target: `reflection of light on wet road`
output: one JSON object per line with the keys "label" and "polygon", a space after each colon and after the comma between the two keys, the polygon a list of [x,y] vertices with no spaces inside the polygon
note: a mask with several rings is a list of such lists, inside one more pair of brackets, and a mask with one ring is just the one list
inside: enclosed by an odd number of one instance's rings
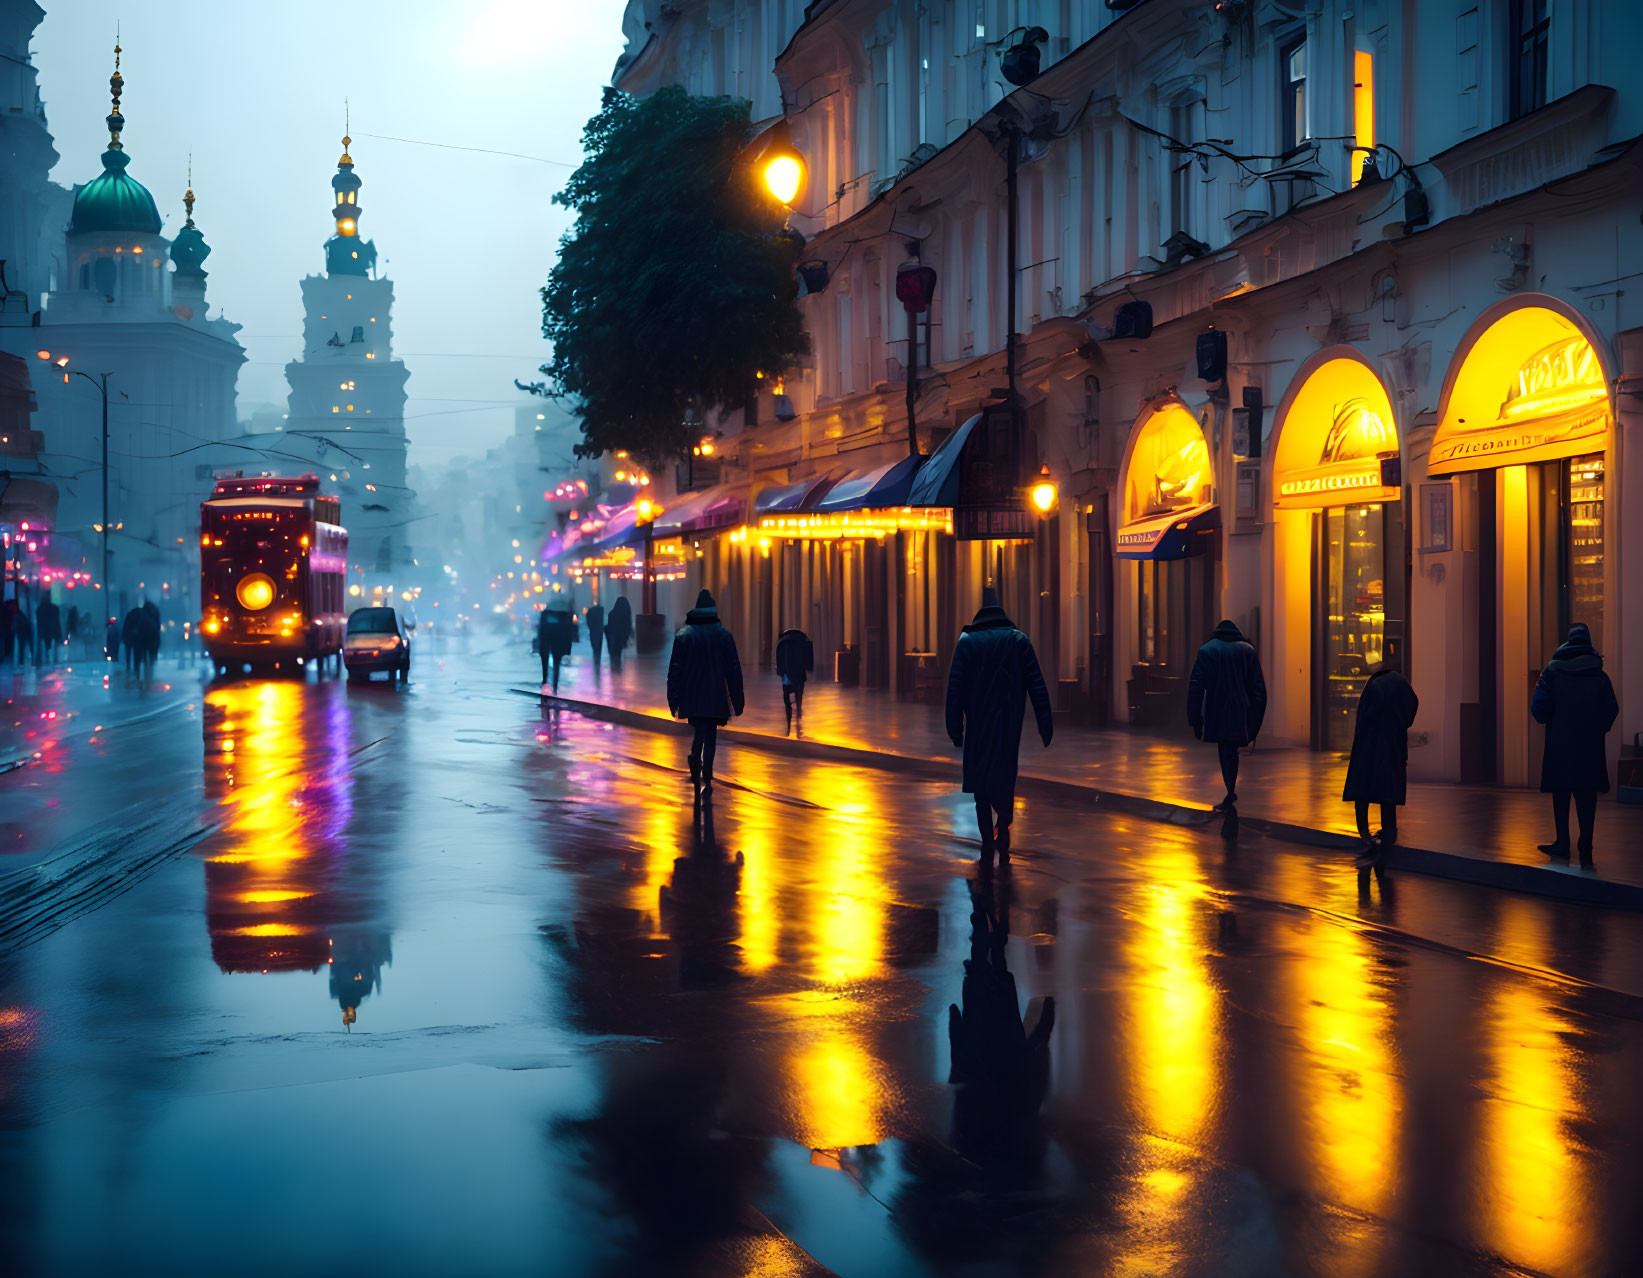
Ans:
{"label": "reflection of light on wet road", "polygon": [[206,692],[205,755],[207,794],[232,811],[220,836],[201,848],[206,862],[208,923],[215,960],[224,971],[316,970],[327,963],[330,949],[320,908],[330,870],[331,841],[350,817],[350,763],[347,752],[345,703],[336,698],[319,703],[299,681],[274,680],[218,686]]}
{"label": "reflection of light on wet road", "polygon": [[[1578,1061],[1565,1040],[1576,1028],[1535,986],[1514,980],[1492,981],[1482,1021],[1485,1029],[1484,1088],[1487,1094],[1481,1111],[1482,1243],[1530,1270],[1563,1273],[1591,1273],[1578,1254],[1583,1205],[1588,1205],[1584,1152],[1566,1125],[1583,1120],[1581,1096],[1571,1084]],[[1500,929],[1532,933],[1540,930],[1544,916],[1520,899],[1502,899]]]}

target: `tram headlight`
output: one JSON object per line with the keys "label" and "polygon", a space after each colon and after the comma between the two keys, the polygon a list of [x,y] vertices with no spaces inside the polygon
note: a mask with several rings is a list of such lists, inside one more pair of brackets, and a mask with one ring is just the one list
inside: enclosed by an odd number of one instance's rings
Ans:
{"label": "tram headlight", "polygon": [[273,602],[276,593],[275,584],[269,576],[263,573],[251,573],[242,578],[236,588],[236,597],[241,606],[248,611],[259,611],[266,608]]}

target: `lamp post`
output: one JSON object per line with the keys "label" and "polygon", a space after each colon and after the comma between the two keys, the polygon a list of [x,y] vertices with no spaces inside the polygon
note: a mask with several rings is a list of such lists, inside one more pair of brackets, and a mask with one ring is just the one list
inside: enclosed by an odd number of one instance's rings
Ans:
{"label": "lamp post", "polygon": [[[71,375],[80,376],[99,390],[101,401],[101,456],[102,520],[98,528],[100,535],[101,580],[105,595],[105,607],[113,608],[111,585],[109,579],[109,560],[108,539],[110,527],[108,450],[109,446],[108,387],[109,371],[96,376],[68,368],[69,356],[59,356],[53,361],[63,372],[63,381],[66,386]],[[52,361],[50,350],[40,350],[35,353],[39,359]]]}
{"label": "lamp post", "polygon": [[916,421],[916,407],[918,364],[918,320],[920,315],[926,313],[932,303],[937,281],[937,271],[919,261],[919,247],[916,241],[907,244],[911,257],[898,268],[896,279],[896,294],[907,312],[909,324],[909,359],[907,373],[906,408],[909,454],[915,456],[919,454]]}
{"label": "lamp post", "polygon": [[644,553],[641,610],[644,614],[653,615],[656,611],[655,571],[653,558],[654,548],[654,520],[660,512],[653,502],[643,498],[636,505],[636,516],[644,531]]}

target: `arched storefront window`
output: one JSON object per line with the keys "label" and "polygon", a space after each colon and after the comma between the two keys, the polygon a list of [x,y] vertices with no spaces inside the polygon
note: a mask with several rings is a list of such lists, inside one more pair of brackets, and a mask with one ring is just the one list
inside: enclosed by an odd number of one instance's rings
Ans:
{"label": "arched storefront window", "polygon": [[1276,668],[1282,671],[1308,671],[1306,679],[1285,679],[1277,690],[1279,702],[1274,719],[1287,737],[1310,739],[1315,749],[1344,750],[1350,747],[1357,699],[1374,668],[1387,660],[1402,661],[1406,618],[1405,548],[1399,440],[1390,398],[1378,375],[1352,347],[1334,347],[1319,353],[1301,368],[1279,408],[1276,420],[1272,480]]}
{"label": "arched storefront window", "polygon": [[1471,328],[1451,361],[1428,463],[1429,478],[1449,480],[1462,543],[1477,553],[1477,572],[1462,608],[1478,616],[1477,691],[1468,719],[1476,723],[1475,740],[1462,742],[1462,757],[1480,759],[1479,779],[1531,785],[1538,775],[1542,735],[1531,727],[1527,700],[1535,678],[1575,621],[1586,623],[1600,648],[1611,641],[1605,504],[1612,408],[1603,356],[1576,312],[1552,297],[1528,296],[1492,306]]}

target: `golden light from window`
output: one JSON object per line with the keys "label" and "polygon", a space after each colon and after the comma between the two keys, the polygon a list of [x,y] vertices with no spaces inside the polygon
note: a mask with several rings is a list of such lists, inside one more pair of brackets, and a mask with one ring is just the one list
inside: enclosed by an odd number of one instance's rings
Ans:
{"label": "golden light from window", "polygon": [[1354,77],[1353,106],[1355,147],[1351,156],[1351,181],[1354,186],[1360,180],[1364,166],[1376,145],[1375,134],[1373,79],[1373,58],[1371,54],[1361,50],[1354,53]]}
{"label": "golden light from window", "polygon": [[765,163],[763,176],[768,190],[782,204],[791,205],[798,193],[803,177],[803,167],[795,156],[787,154],[778,154]]}
{"label": "golden light from window", "polygon": [[1168,511],[1204,504],[1212,500],[1212,475],[1208,445],[1196,419],[1181,401],[1170,401],[1157,408],[1137,430],[1128,460],[1124,490],[1124,520],[1130,522]]}
{"label": "golden light from window", "polygon": [[271,578],[262,572],[248,574],[240,580],[236,588],[236,597],[241,606],[249,611],[259,611],[268,607],[275,598],[275,585]]}
{"label": "golden light from window", "polygon": [[1382,488],[1381,459],[1398,456],[1399,444],[1392,405],[1386,389],[1374,371],[1358,358],[1344,356],[1328,359],[1312,370],[1284,402],[1274,428],[1273,473],[1274,505],[1281,508],[1321,507],[1351,502],[1381,502],[1399,499],[1399,490]]}
{"label": "golden light from window", "polygon": [[337,225],[338,234],[346,237],[356,235],[356,224],[353,218],[344,218],[338,220]]}

